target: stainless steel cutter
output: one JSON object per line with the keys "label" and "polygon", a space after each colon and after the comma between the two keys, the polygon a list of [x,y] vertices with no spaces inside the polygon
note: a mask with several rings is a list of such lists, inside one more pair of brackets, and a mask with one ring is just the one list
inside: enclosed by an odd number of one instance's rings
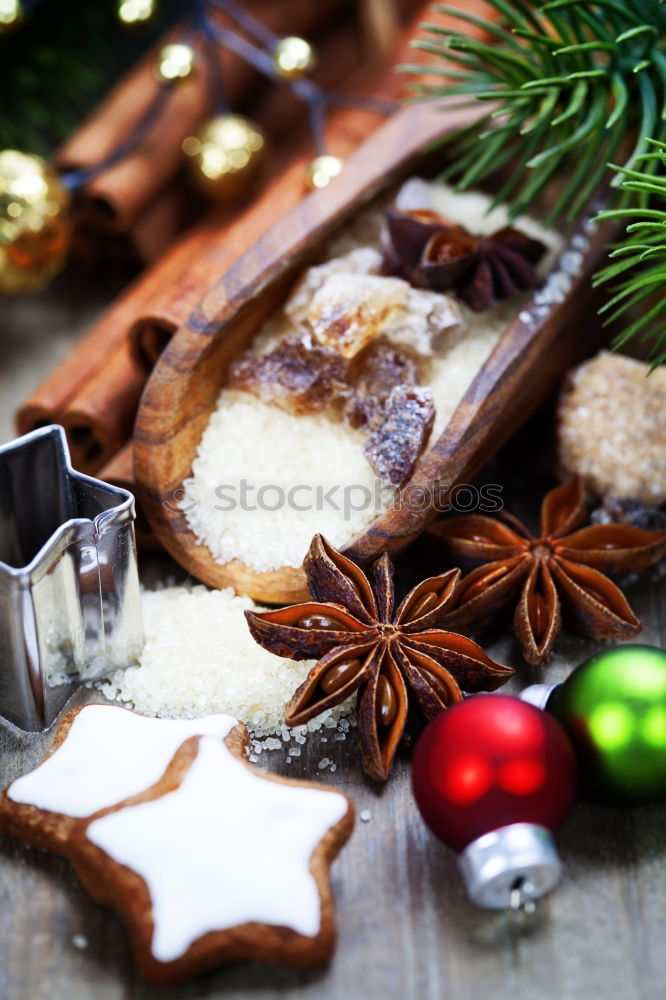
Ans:
{"label": "stainless steel cutter", "polygon": [[36,731],[48,727],[72,692],[72,683],[96,679],[118,668],[136,664],[144,643],[134,530],[135,504],[133,494],[72,470],[64,429],[54,425],[36,430],[0,448],[0,715],[22,729]]}

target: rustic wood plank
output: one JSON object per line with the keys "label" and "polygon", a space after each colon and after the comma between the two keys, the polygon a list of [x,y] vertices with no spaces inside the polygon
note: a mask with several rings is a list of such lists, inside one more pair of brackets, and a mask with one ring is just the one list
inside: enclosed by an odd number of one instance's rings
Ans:
{"label": "rustic wood plank", "polygon": [[[580,803],[558,840],[566,868],[563,882],[549,898],[540,902],[534,918],[520,921],[476,909],[464,897],[453,854],[432,838],[423,827],[409,794],[408,753],[401,753],[393,780],[379,792],[360,773],[352,736],[343,742],[322,744],[317,735],[306,743],[303,755],[287,765],[283,751],[262,755],[272,770],[293,776],[319,774],[322,781],[350,793],[360,811],[369,810],[370,821],[359,821],[351,841],[333,867],[333,880],[341,929],[337,954],[329,970],[304,974],[246,964],[229,967],[184,987],[158,990],[135,982],[124,931],[116,917],[88,900],[65,861],[2,839],[0,843],[0,989],[3,1000],[44,1000],[69,996],[76,1000],[162,997],[166,1000],[253,996],[257,1000],[340,1000],[347,997],[382,1000],[486,997],[490,994],[544,1000],[588,998],[606,992],[618,1000],[660,997],[666,965],[662,941],[666,904],[663,834],[666,806],[656,806],[628,811]],[[2,781],[38,757],[40,740],[19,740],[2,730]],[[590,651],[589,644],[566,639],[548,676],[565,677],[571,664]],[[512,640],[502,636],[491,648],[494,656],[506,656]],[[338,765],[335,773],[316,771],[322,756],[330,756]],[[637,604],[655,598],[645,586],[634,595]],[[72,942],[77,933],[88,938],[88,947],[79,951]]]}
{"label": "rustic wood plank", "polygon": [[[482,912],[466,901],[453,855],[425,831],[409,794],[408,747],[401,751],[391,783],[380,791],[362,775],[355,752],[353,731],[344,741],[332,741],[330,732],[312,737],[288,766],[285,752],[262,753],[261,764],[286,775],[309,777],[316,773],[323,782],[342,789],[354,799],[358,812],[370,811],[370,821],[361,822],[332,870],[340,928],[339,948],[329,970],[305,974],[247,964],[233,965],[184,987],[158,990],[135,981],[125,933],[116,916],[89,901],[65,861],[0,838],[0,994],[4,1000],[44,1000],[69,996],[74,1000],[116,1000],[130,996],[139,1000],[206,1000],[217,997],[251,997],[255,1000],[343,1000],[347,998],[436,1000],[441,997],[469,1000],[494,995],[526,1000],[583,1000],[606,992],[616,1000],[660,997],[666,968],[662,936],[666,910],[665,863],[663,841],[666,805],[626,810],[580,803],[558,839],[565,866],[564,881],[548,899],[540,901],[534,918],[515,922],[507,915]],[[38,760],[48,739],[21,736],[4,728],[0,730],[0,768],[3,782]],[[655,644],[662,640],[666,615],[666,585],[657,589],[648,582],[630,587],[630,599],[647,623],[642,639]],[[572,666],[600,647],[576,637],[562,637],[547,678],[563,680]],[[505,662],[519,662],[514,640],[503,630],[488,647],[492,656]],[[516,481],[506,495],[513,508],[534,514],[534,492]],[[424,571],[425,544],[414,555],[415,566],[402,559],[400,576],[405,588],[412,573]],[[537,668],[525,667],[511,686],[515,690],[539,676]],[[336,773],[317,770],[324,755],[336,762]],[[77,933],[88,938],[88,947],[79,951],[72,942]],[[515,507],[510,494],[527,491],[527,502]],[[155,569],[160,577],[166,570],[159,560]]]}

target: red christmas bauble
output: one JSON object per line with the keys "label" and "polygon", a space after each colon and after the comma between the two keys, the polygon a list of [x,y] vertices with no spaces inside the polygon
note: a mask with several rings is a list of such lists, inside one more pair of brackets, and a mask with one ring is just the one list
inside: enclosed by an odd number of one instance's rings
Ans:
{"label": "red christmas bauble", "polygon": [[468,699],[439,714],[424,731],[415,749],[412,768],[413,789],[416,801],[426,823],[442,841],[459,851],[484,834],[514,823],[531,823],[553,831],[561,825],[570,810],[575,793],[576,767],[571,745],[558,723],[547,714],[516,698],[503,695],[483,695]]}

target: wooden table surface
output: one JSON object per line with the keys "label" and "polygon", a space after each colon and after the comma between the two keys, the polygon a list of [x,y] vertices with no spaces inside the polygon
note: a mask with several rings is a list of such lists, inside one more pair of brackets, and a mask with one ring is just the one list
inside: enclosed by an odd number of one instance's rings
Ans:
{"label": "wooden table surface", "polygon": [[[135,979],[124,929],[117,916],[90,901],[64,860],[0,837],[0,1000],[207,1000],[233,997],[242,1000],[452,1000],[657,1000],[666,994],[666,805],[623,810],[580,802],[557,839],[565,868],[562,884],[528,918],[479,911],[466,900],[452,854],[426,831],[409,796],[409,746],[400,755],[392,781],[380,792],[360,774],[352,734],[344,741],[326,742],[315,734],[288,767],[281,751],[262,753],[261,764],[279,773],[317,777],[346,791],[370,818],[357,823],[353,836],[332,869],[339,924],[339,947],[330,968],[307,974],[243,963],[173,989],[149,987]],[[70,348],[114,291],[92,285],[88,279],[64,278],[45,295],[0,304],[0,443],[13,437],[12,414],[17,404]],[[502,483],[507,506],[534,519],[540,496],[549,484],[549,465],[525,456],[545,455],[550,419],[545,413],[482,474],[482,481]],[[0,779],[3,784],[39,760],[49,745],[50,734],[35,738],[0,724]],[[645,624],[641,641],[666,646],[666,584],[650,581],[628,587],[629,600]],[[545,678],[556,682],[601,645],[565,635]],[[520,662],[511,634],[501,630],[485,645],[496,659],[516,665]],[[428,547],[419,545],[400,565],[402,584],[427,568]],[[148,580],[175,570],[165,557],[143,559],[142,570]],[[540,678],[538,669],[523,667],[508,688],[515,690]],[[335,773],[316,770],[325,755],[337,764]]]}

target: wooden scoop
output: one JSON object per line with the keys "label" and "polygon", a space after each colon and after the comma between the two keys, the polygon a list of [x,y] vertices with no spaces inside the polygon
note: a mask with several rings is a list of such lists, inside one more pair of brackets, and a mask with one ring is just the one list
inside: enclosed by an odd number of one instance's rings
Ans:
{"label": "wooden scoop", "polygon": [[[236,560],[221,565],[195,537],[177,505],[201,437],[225,380],[229,363],[247,348],[260,326],[281,304],[294,280],[332,233],[372,198],[411,172],[433,173],[422,150],[439,137],[465,124],[478,112],[467,109],[447,112],[422,104],[403,108],[384,124],[348,160],[343,171],[325,190],[309,195],[247,253],[216,284],[171,341],[150,378],[139,411],[135,434],[135,469],[148,519],[167,550],[192,574],[213,587],[230,586],[259,600],[278,603],[302,601],[306,594],[304,571],[289,567],[262,573]],[[407,487],[454,486],[475,474],[534,410],[569,366],[594,349],[601,336],[590,278],[604,257],[609,231],[583,223],[570,237],[546,284],[554,291],[551,304],[543,291],[524,302],[470,386],[443,433],[422,456]],[[396,503],[348,545],[347,554],[366,563],[386,551],[394,555],[415,540],[438,511],[414,511]]]}

